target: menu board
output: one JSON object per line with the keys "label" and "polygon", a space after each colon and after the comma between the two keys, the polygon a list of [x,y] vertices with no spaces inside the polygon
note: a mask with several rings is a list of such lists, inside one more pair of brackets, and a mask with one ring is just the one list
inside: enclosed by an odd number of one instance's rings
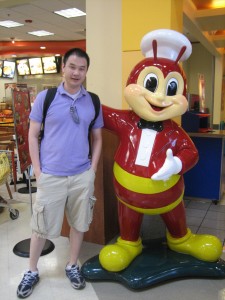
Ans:
{"label": "menu board", "polygon": [[2,77],[3,69],[3,62],[4,61],[0,60],[0,77]]}
{"label": "menu board", "polygon": [[30,58],[28,59],[29,63],[30,71],[32,75],[44,74],[43,73],[42,61],[41,58]]}
{"label": "menu board", "polygon": [[57,66],[55,58],[55,56],[50,56],[52,57],[42,57],[43,67],[44,74],[48,74],[57,73]]}
{"label": "menu board", "polygon": [[28,59],[18,59],[20,60],[16,60],[16,66],[18,75],[29,75],[31,74],[30,71]]}
{"label": "menu board", "polygon": [[2,77],[6,78],[10,78],[13,79],[15,74],[15,62],[13,61],[4,61],[3,66],[2,73]]}
{"label": "menu board", "polygon": [[20,173],[24,173],[28,168],[31,164],[31,160],[29,154],[28,136],[29,124],[29,116],[31,109],[29,94],[29,90],[21,90],[13,89],[12,94],[13,101],[14,121],[16,139],[16,143],[18,156],[18,163],[17,165],[19,174]]}

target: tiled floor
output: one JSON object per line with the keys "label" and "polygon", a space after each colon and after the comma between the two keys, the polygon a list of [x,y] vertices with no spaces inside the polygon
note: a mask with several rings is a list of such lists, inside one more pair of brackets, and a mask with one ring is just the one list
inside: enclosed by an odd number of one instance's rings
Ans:
{"label": "tiled floor", "polygon": [[[76,291],[71,287],[67,278],[65,277],[64,268],[67,261],[68,251],[68,239],[64,237],[52,240],[56,248],[50,254],[42,256],[39,263],[39,270],[41,279],[29,299],[62,300],[81,299],[88,300],[113,300],[117,299],[142,300],[192,300],[196,299],[201,300],[210,300],[225,299],[225,279],[180,279],[168,282],[143,290],[134,291],[127,288],[119,283],[113,282],[88,282],[86,288],[81,291]],[[0,215],[0,299],[5,300],[12,300],[17,299],[16,292],[17,286],[21,279],[23,271],[28,267],[28,259],[18,256],[13,253],[14,246],[19,242],[30,237],[29,221],[31,212],[30,205],[30,194],[13,193],[14,199],[18,200],[11,206],[18,209],[20,214],[18,219],[14,220],[10,219],[8,210],[6,208]],[[186,200],[187,222],[192,231],[200,233],[209,233],[218,236],[224,244],[225,237],[225,199],[216,205],[206,200]],[[156,237],[163,236],[165,232],[165,227],[158,216],[144,218],[142,233],[143,238],[148,237]],[[80,259],[80,264],[84,263],[87,259],[99,253],[102,246],[85,242],[83,244]],[[6,191],[5,186],[0,186],[0,195],[6,195]],[[16,186],[21,189],[24,185],[20,184]],[[35,201],[35,192],[32,196],[33,201]],[[150,232],[148,226],[151,222],[151,230]],[[225,252],[221,257],[225,260]]]}

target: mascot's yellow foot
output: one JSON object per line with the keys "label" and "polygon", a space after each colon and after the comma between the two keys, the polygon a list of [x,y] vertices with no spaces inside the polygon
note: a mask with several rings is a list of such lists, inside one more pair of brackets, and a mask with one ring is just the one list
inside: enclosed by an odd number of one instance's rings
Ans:
{"label": "mascot's yellow foot", "polygon": [[181,253],[188,254],[200,260],[211,262],[213,262],[217,261],[220,257],[222,253],[222,245],[220,241],[217,237],[210,235],[202,235],[192,234],[190,230],[188,228],[188,232],[184,237],[180,238],[173,238],[167,231],[167,242],[170,249]]}
{"label": "mascot's yellow foot", "polygon": [[109,271],[116,272],[120,271],[126,268],[134,259],[137,256],[142,252],[142,243],[140,238],[135,242],[128,241],[124,240],[119,237],[117,240],[117,243],[110,245],[105,246],[100,252],[99,257],[100,262],[103,268],[104,268]]}

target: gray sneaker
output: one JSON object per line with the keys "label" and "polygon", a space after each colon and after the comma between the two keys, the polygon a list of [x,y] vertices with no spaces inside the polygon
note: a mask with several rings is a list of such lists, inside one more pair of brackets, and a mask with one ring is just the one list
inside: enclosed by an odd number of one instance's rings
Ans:
{"label": "gray sneaker", "polygon": [[86,285],[85,280],[82,275],[81,276],[80,270],[78,265],[72,265],[71,268],[66,267],[65,271],[67,276],[69,279],[71,283],[71,286],[75,289],[83,289]]}
{"label": "gray sneaker", "polygon": [[34,286],[38,283],[39,279],[39,274],[37,273],[32,273],[31,271],[27,271],[26,273],[25,271],[23,278],[18,287],[17,292],[17,296],[20,298],[24,298],[28,297],[32,293]]}

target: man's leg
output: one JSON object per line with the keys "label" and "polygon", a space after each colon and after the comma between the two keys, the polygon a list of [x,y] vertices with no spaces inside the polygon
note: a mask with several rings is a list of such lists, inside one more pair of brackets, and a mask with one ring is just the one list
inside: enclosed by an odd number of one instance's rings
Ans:
{"label": "man's leg", "polygon": [[76,229],[71,227],[70,230],[70,259],[68,264],[65,269],[67,277],[68,277],[71,283],[71,286],[76,289],[81,289],[85,287],[85,281],[82,275],[81,275],[79,267],[77,263],[82,243],[84,233],[82,232],[77,231]]}
{"label": "man's leg", "polygon": [[70,259],[68,265],[73,266],[71,265],[77,264],[77,262],[79,255],[83,240],[84,233],[82,232],[77,231],[76,229],[71,227],[70,230]]}
{"label": "man's leg", "polygon": [[37,271],[37,264],[46,241],[46,239],[38,237],[34,232],[31,237],[30,250],[29,266],[29,270],[33,272]]}
{"label": "man's leg", "polygon": [[39,279],[39,272],[38,274],[37,264],[45,244],[46,239],[45,239],[38,237],[34,232],[31,237],[30,250],[29,271],[25,271],[23,278],[18,287],[17,292],[17,296],[20,298],[25,298],[29,296],[32,292],[35,285],[38,283]]}
{"label": "man's leg", "polygon": [[78,259],[83,240],[84,232],[88,231],[90,223],[91,209],[91,198],[94,192],[94,183],[95,175],[94,170],[90,169],[80,174],[69,177],[69,183],[68,198],[66,206],[66,214],[68,222],[70,225],[70,253],[69,262],[66,268],[66,274],[70,281],[73,288],[77,289],[81,289],[85,287],[85,280],[82,275],[79,268],[78,263]]}
{"label": "man's leg", "polygon": [[[38,262],[46,241],[46,238],[51,237],[56,237],[60,235],[64,214],[64,208],[66,200],[67,194],[67,177],[59,177],[46,174],[43,173],[39,179],[36,197],[36,200],[33,207],[33,211],[31,221],[31,226],[33,233],[31,237],[30,249],[29,270],[25,272],[21,282],[20,283],[17,290],[17,296],[20,298],[25,298],[29,296],[32,292],[34,287],[39,280],[39,276],[37,266]],[[46,224],[45,219],[49,221]]]}

